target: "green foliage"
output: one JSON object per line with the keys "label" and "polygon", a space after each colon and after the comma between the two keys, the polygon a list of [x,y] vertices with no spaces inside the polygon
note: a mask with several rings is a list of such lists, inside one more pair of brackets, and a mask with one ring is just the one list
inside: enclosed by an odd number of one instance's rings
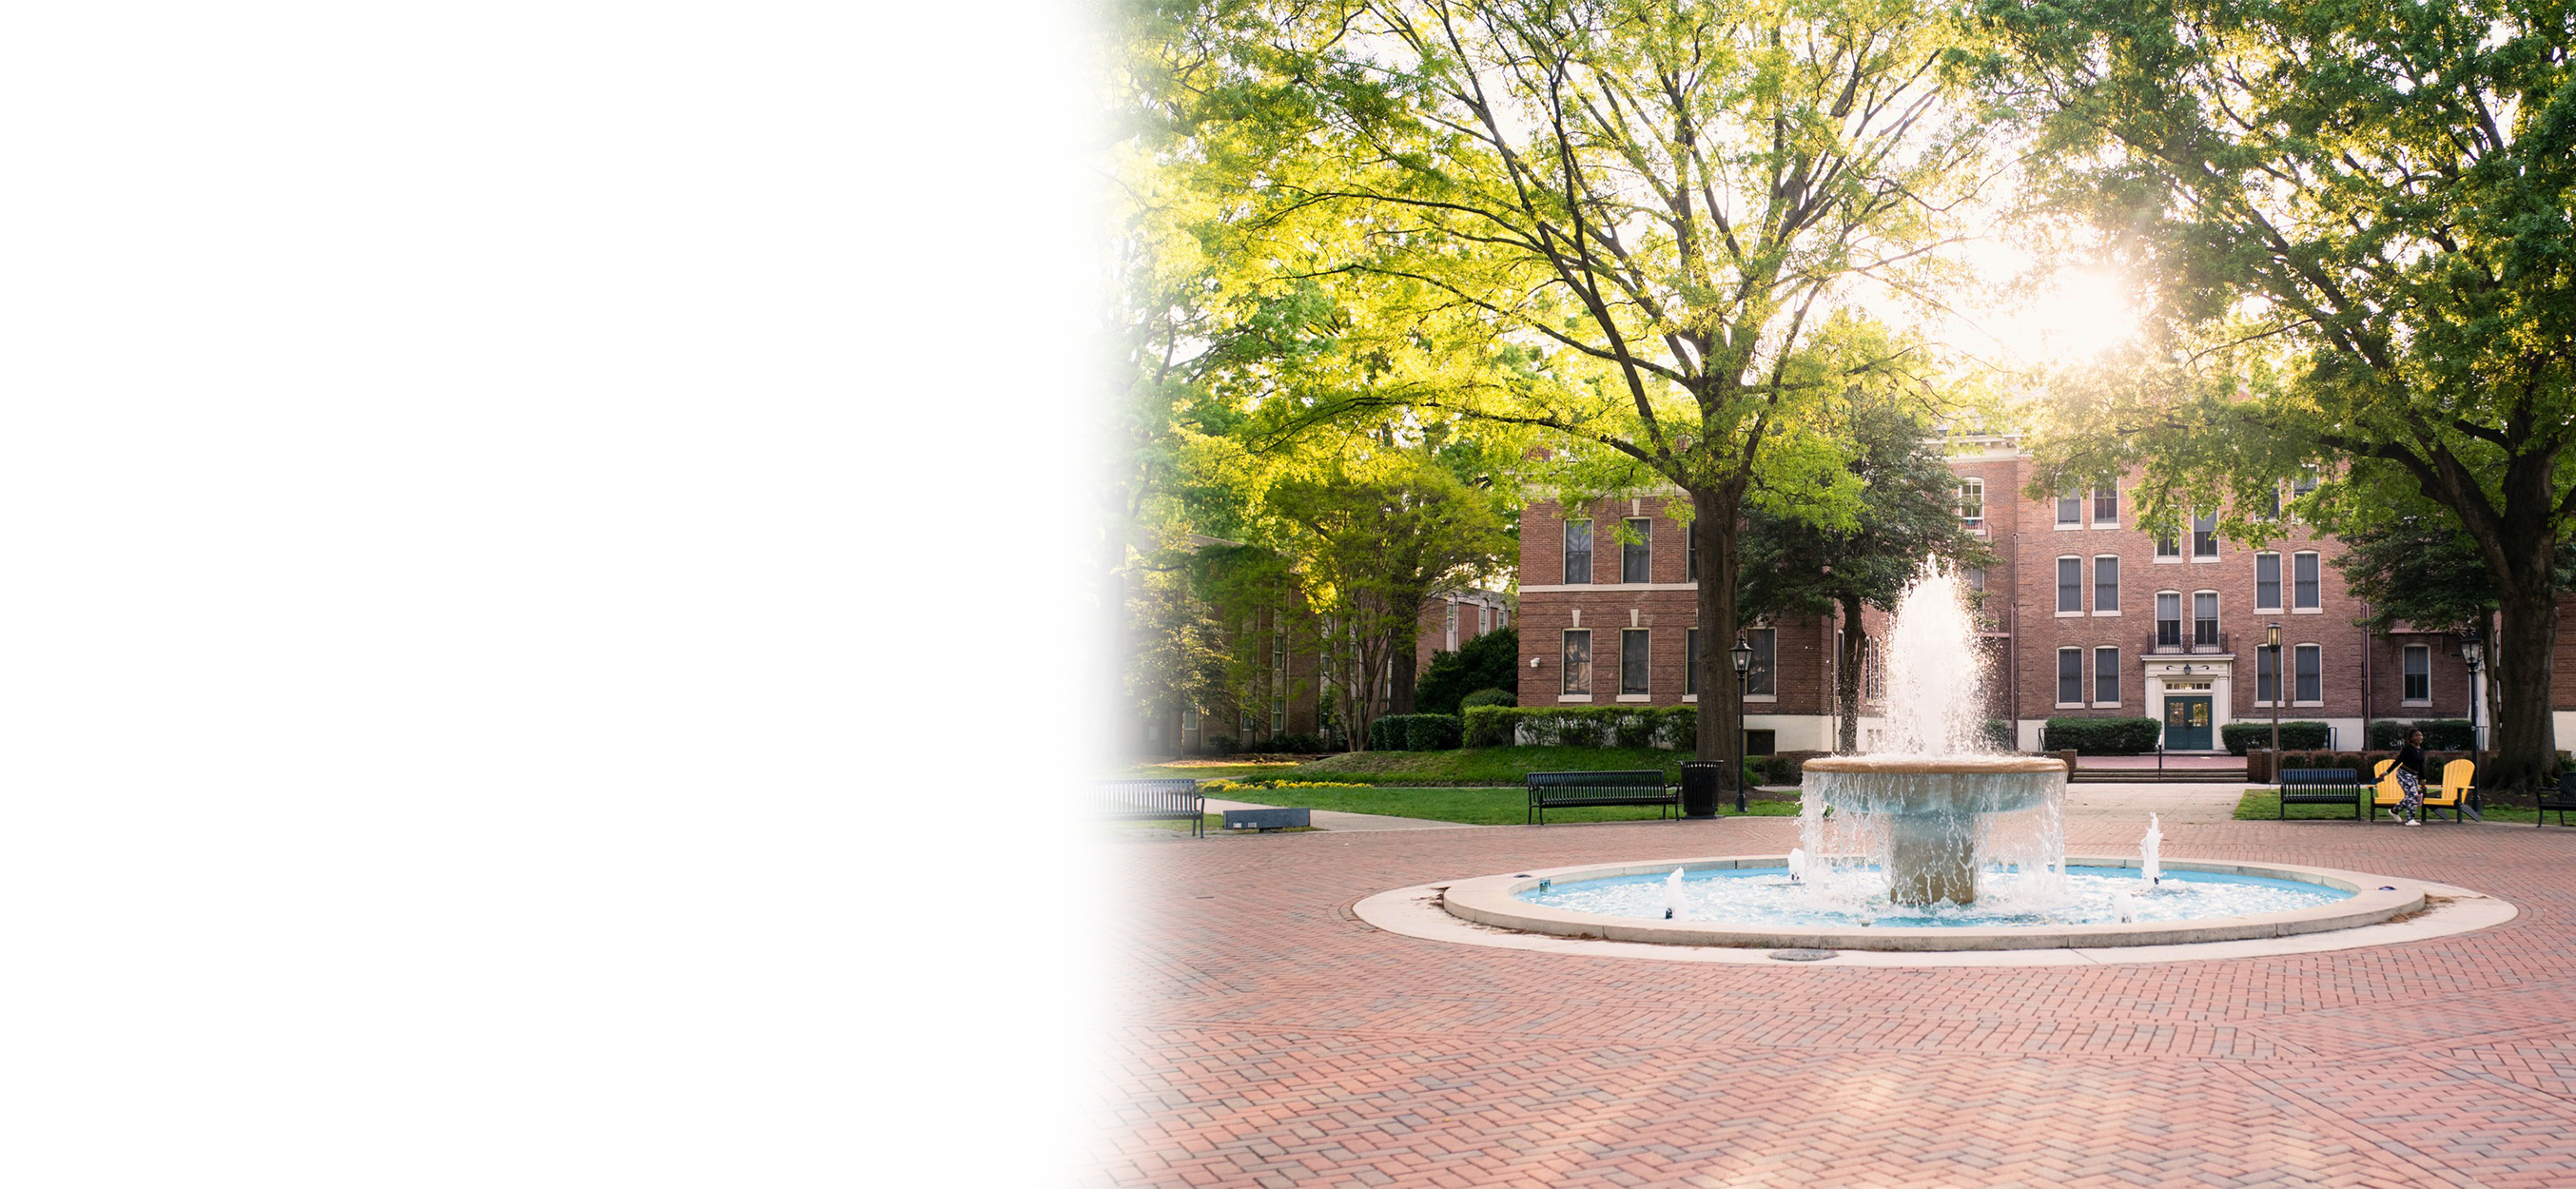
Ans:
{"label": "green foliage", "polygon": [[[1287,788],[1260,793],[1259,800],[1266,804],[1480,825],[1522,825],[1527,817],[1527,793],[1517,778],[1507,784],[1485,787],[1426,786],[1380,786],[1372,788]],[[1650,807],[1588,807],[1548,810],[1548,823],[1656,820],[1660,811]],[[1800,806],[1796,800],[1753,799],[1747,804],[1750,815],[1795,816]],[[1732,814],[1732,797],[1725,799],[1726,813]],[[1527,770],[1551,770],[1541,766]]]}
{"label": "green foliage", "polygon": [[1405,750],[1421,752],[1450,750],[1461,746],[1463,727],[1459,717],[1449,714],[1417,714],[1405,717]]}
{"label": "green foliage", "polygon": [[1275,736],[1266,741],[1265,749],[1270,752],[1282,754],[1325,754],[1329,749],[1326,741],[1319,735],[1304,733],[1288,733]]}
{"label": "green foliage", "polygon": [[[2272,725],[2269,720],[2232,722],[2220,727],[2220,733],[2224,747],[2231,755],[2245,756],[2249,749],[2268,749],[2272,739]],[[2284,721],[2279,724],[2279,737],[2282,750],[2286,753],[2293,748],[2317,748],[2327,746],[2329,739],[2328,723],[2314,721]]]}
{"label": "green foliage", "polygon": [[1987,745],[1999,751],[2009,751],[2015,747],[2011,723],[2005,718],[1988,718],[1982,721],[1980,735]]}
{"label": "green foliage", "polygon": [[1478,689],[1461,700],[1462,710],[1485,706],[1517,706],[1517,695],[1509,690],[1497,688]]}
{"label": "green foliage", "polygon": [[2412,721],[2382,719],[2371,722],[2366,732],[2366,743],[2371,749],[2392,751],[2401,746],[2408,730],[2419,728],[2425,732],[2424,750],[2467,751],[2473,746],[2474,733],[2468,719],[2436,719]]}
{"label": "green foliage", "polygon": [[1469,747],[1495,747],[1515,745],[1636,748],[1646,747],[1694,750],[1696,743],[1697,712],[1695,706],[1668,707],[1550,707],[1476,706],[1465,711],[1465,744]]}
{"label": "green foliage", "polygon": [[1517,633],[1513,628],[1499,628],[1474,637],[1455,651],[1437,651],[1416,685],[1415,708],[1418,712],[1457,714],[1471,691],[1499,690],[1505,695],[1502,704],[1515,703],[1519,674]]}
{"label": "green foliage", "polygon": [[1629,749],[1573,746],[1468,747],[1444,752],[1367,751],[1339,754],[1311,761],[1284,772],[1274,769],[1269,773],[1283,780],[1356,782],[1377,785],[1458,785],[1491,784],[1521,786],[1528,772],[1661,769],[1669,781],[1678,782],[1679,765],[1689,754],[1665,749]]}
{"label": "green foliage", "polygon": [[2056,717],[2047,720],[2042,737],[2042,750],[2073,750],[2083,755],[2133,755],[2153,751],[2162,728],[2156,719],[2143,717]]}

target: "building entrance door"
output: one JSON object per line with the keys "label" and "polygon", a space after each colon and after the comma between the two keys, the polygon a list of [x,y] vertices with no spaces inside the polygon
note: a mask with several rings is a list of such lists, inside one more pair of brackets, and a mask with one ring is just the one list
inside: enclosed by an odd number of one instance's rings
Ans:
{"label": "building entrance door", "polygon": [[2164,746],[2167,751],[2208,751],[2213,747],[2212,695],[2168,695],[2165,699]]}

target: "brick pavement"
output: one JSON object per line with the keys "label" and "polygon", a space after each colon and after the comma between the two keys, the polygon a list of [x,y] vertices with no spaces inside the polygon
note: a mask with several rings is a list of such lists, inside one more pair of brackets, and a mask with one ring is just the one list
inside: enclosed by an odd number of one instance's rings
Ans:
{"label": "brick pavement", "polygon": [[[1351,917],[1354,902],[1391,888],[1543,865],[1784,850],[1796,840],[1794,819],[1665,822],[1123,842],[1111,848],[1134,882],[1131,913],[1105,934],[1123,955],[1114,1062],[1083,1184],[1110,1186],[2356,1186],[2576,1186],[2576,831],[2504,826],[2368,827],[2345,822],[2167,824],[2166,857],[2309,863],[2461,884],[2514,901],[2522,915],[2497,928],[2445,938],[2322,954],[2118,966],[1859,969],[1817,964],[1713,965],[1463,947],[1381,933]],[[2071,850],[2125,854],[2142,823],[2088,818],[2070,822]]]}

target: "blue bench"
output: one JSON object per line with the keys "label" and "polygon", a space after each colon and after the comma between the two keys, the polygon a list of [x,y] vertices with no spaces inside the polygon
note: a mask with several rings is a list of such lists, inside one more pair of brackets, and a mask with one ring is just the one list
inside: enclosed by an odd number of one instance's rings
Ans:
{"label": "blue bench", "polygon": [[2353,807],[2355,821],[2362,820],[2368,800],[2367,787],[2355,773],[2345,768],[2285,769],[2278,774],[2277,790],[2280,819],[2285,821],[2287,807],[2292,804],[2349,804]]}

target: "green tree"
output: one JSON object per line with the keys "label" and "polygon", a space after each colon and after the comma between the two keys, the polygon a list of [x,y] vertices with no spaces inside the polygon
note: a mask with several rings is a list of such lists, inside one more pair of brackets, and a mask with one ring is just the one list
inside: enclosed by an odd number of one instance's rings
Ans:
{"label": "green tree", "polygon": [[[1280,7],[1279,31],[1233,51],[1248,74],[1265,67],[1303,80],[1313,114],[1307,133],[1238,179],[1282,231],[1263,245],[1278,287],[1327,279],[1378,308],[1402,309],[1413,350],[1323,409],[1431,408],[1560,434],[1559,479],[1575,492],[1677,487],[1703,569],[1696,619],[1716,639],[1736,631],[1740,524],[1757,505],[1839,527],[1855,516],[1862,496],[1839,443],[1811,415],[1818,400],[1854,387],[1926,393],[1932,365],[1924,349],[1847,313],[1862,285],[1919,290],[1955,215],[1984,179],[1987,132],[1955,69],[1967,34],[1951,13],[1899,0],[1828,0],[1792,6],[1746,0],[1479,0],[1458,4],[1385,0],[1334,7]],[[1733,757],[1741,707],[1722,696],[1700,702],[1702,756]],[[1734,689],[1715,648],[1700,659],[1705,688]]]}
{"label": "green tree", "polygon": [[1990,564],[1990,550],[1961,526],[1956,505],[1956,477],[1946,464],[1936,437],[1903,409],[1879,401],[1855,400],[1845,405],[1842,432],[1858,449],[1848,466],[1863,494],[1862,508],[1846,527],[1831,527],[1759,510],[1751,515],[1745,537],[1740,601],[1747,617],[1784,612],[1823,616],[1839,614],[1842,627],[1835,686],[1839,750],[1856,751],[1863,659],[1868,638],[1862,611],[1867,605],[1887,609],[1933,558],[1964,568]]}
{"label": "green tree", "polygon": [[2042,116],[2039,143],[2069,202],[2083,205],[2154,299],[2184,357],[2129,361],[2127,374],[2074,385],[2069,442],[2054,454],[2069,476],[2100,478],[2143,460],[2157,518],[2171,524],[2185,499],[2209,508],[2229,494],[2228,535],[2263,540],[2271,490],[2309,464],[2343,465],[2369,484],[2393,472],[2469,539],[2499,603],[2497,784],[2524,789],[2546,778],[2552,759],[2551,662],[2558,625],[2555,555],[2576,511],[2576,486],[2559,481],[2557,458],[2576,438],[2576,76],[2570,75],[2571,10],[2555,0],[2320,4],[2294,0],[1985,0],[1980,12],[2013,49],[2006,86]]}
{"label": "green tree", "polygon": [[1396,702],[1399,675],[1409,689],[1421,609],[1434,591],[1472,584],[1515,551],[1505,507],[1515,497],[1461,480],[1432,450],[1368,450],[1363,443],[1344,442],[1347,452],[1298,455],[1287,471],[1268,475],[1258,488],[1253,528],[1263,544],[1283,558],[1302,616],[1302,643],[1322,659],[1324,689],[1356,746],[1363,742],[1381,704]]}
{"label": "green tree", "polygon": [[1519,661],[1517,634],[1507,627],[1485,632],[1466,642],[1457,651],[1436,651],[1419,685],[1415,706],[1416,713],[1459,714],[1461,701],[1469,694],[1489,688],[1517,693]]}

